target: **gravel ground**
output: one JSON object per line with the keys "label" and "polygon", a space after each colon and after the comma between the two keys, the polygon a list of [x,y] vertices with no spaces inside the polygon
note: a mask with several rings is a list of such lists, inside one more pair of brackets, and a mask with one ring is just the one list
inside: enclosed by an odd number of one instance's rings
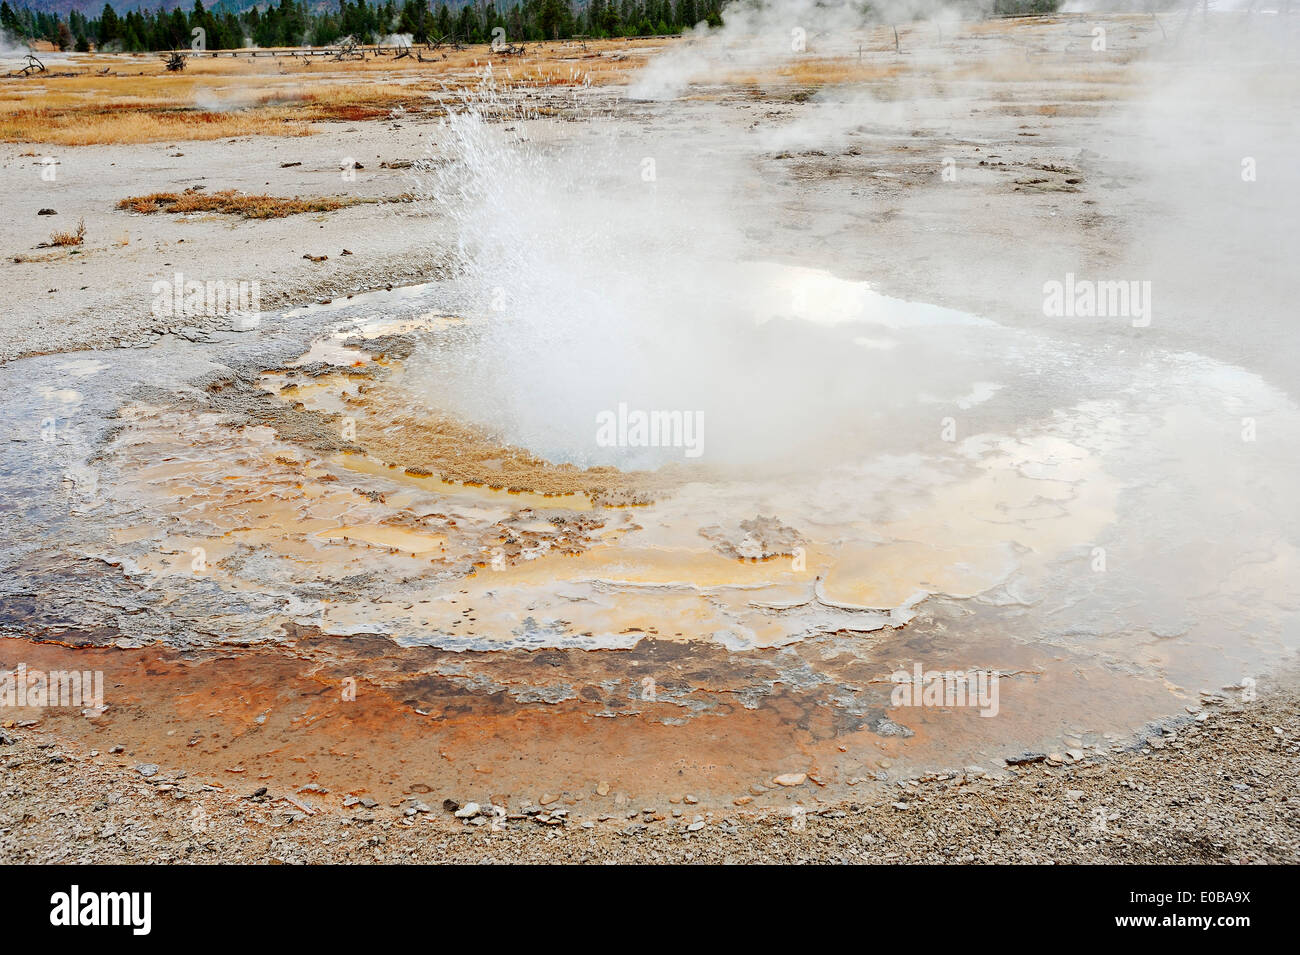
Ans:
{"label": "gravel ground", "polygon": [[[155,145],[83,147],[58,152],[58,179],[48,184],[39,180],[40,158],[18,145],[0,152],[6,206],[15,218],[3,244],[12,301],[21,302],[24,321],[0,328],[0,362],[31,354],[154,341],[159,325],[202,325],[202,319],[160,323],[150,312],[153,282],[179,272],[190,279],[259,280],[263,310],[430,278],[446,261],[446,252],[429,246],[428,204],[396,202],[357,205],[331,213],[266,220],[243,220],[217,215],[141,215],[115,209],[117,200],[146,193],[200,187],[287,196],[331,196],[390,199],[419,186],[408,171],[381,168],[385,160],[408,161],[425,156],[431,120],[415,128],[383,128],[383,157],[365,145],[374,130],[332,129],[327,141],[273,138],[183,143],[179,150]],[[51,229],[75,228],[79,219],[86,223],[86,243],[74,252],[35,249]],[[340,178],[340,156],[365,157],[354,182]],[[37,216],[40,208],[54,208],[57,216]],[[328,257],[320,263],[305,259],[305,255]]]}
{"label": "gravel ground", "polygon": [[1142,742],[1114,758],[1093,757],[1069,767],[1030,762],[999,782],[976,774],[934,774],[898,783],[898,792],[855,803],[819,807],[801,820],[775,813],[694,814],[690,805],[638,806],[604,822],[560,815],[555,806],[512,809],[499,826],[456,819],[435,792],[391,806],[367,806],[342,793],[225,792],[108,754],[79,753],[34,729],[6,728],[0,750],[0,861],[15,863],[609,863],[850,863],[1300,863],[1300,776],[1300,698],[1293,674],[1249,703],[1229,701],[1207,707],[1207,718]]}

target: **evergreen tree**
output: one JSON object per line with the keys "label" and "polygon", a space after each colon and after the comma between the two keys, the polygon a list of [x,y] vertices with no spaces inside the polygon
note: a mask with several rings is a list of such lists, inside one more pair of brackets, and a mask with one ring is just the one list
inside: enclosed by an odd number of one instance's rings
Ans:
{"label": "evergreen tree", "polygon": [[15,11],[10,6],[6,0],[0,4],[0,29],[6,32],[16,36],[20,35],[19,22]]}
{"label": "evergreen tree", "polygon": [[[120,14],[107,2],[96,19],[89,19],[77,9],[65,16],[19,5],[23,0],[0,0],[0,28],[18,38],[48,40],[63,49],[123,50],[130,52],[189,48],[195,28],[202,28],[207,50],[239,49],[247,42],[263,47],[333,44],[348,34],[367,45],[393,32],[409,34],[417,44],[448,36],[469,43],[491,42],[494,29],[502,28],[511,42],[549,40],[581,35],[603,37],[673,33],[702,21],[719,26],[722,0],[569,0],[514,0],[500,7],[490,0],[458,0],[454,11],[447,0],[436,0],[436,8],[427,0],[338,0],[337,10],[312,6],[319,0],[266,0],[239,13],[224,8],[218,13],[205,6],[205,0],[193,0],[188,15],[184,6],[149,10],[139,7]],[[1060,0],[1016,0],[1053,5]]]}
{"label": "evergreen tree", "polygon": [[106,3],[101,13],[99,24],[99,29],[97,34],[98,48],[102,49],[108,44],[121,39],[121,26],[116,13],[110,4]]}

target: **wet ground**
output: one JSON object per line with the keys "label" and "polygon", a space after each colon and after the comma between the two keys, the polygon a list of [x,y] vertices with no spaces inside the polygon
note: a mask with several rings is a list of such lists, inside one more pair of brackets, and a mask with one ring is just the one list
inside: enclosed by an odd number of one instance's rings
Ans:
{"label": "wet ground", "polygon": [[[1110,21],[1110,56],[1089,54],[1091,19],[903,31],[903,53],[883,28],[847,88],[795,76],[716,79],[665,105],[559,90],[575,122],[509,124],[541,147],[480,156],[490,186],[502,160],[521,160],[509,191],[458,219],[428,203],[357,207],[317,223],[133,220],[130,245],[105,245],[126,220],[112,208],[146,173],[178,192],[198,181],[283,194],[337,189],[333,152],[306,171],[302,143],[190,144],[163,163],[156,147],[86,148],[63,157],[59,215],[86,217],[98,247],[74,260],[28,264],[15,276],[40,308],[7,328],[5,355],[64,350],[0,366],[0,669],[103,669],[106,709],[9,710],[75,751],[249,793],[259,789],[469,799],[515,807],[549,793],[584,817],[693,797],[703,805],[829,803],[930,770],[1001,769],[1026,750],[1073,774],[1167,726],[1203,719],[1207,692],[1239,697],[1297,649],[1297,410],[1291,397],[1295,326],[1284,260],[1293,223],[1287,166],[1287,35],[1261,19],[1237,32],[1278,37],[1282,57],[1213,56],[1147,17]],[[262,277],[277,301],[335,300],[268,315],[244,332],[142,318],[161,263],[199,276]],[[626,400],[655,407],[682,389],[671,408],[704,410],[703,455],[596,447],[594,416]],[[1043,281],[1067,275],[1153,279],[1158,305],[1152,326],[1043,316]],[[383,135],[385,156],[369,160],[375,125],[324,129],[337,152],[366,157],[367,195],[410,189],[406,168],[447,131],[405,119]],[[349,298],[341,290],[444,274],[460,239],[509,237],[543,170],[563,186],[478,275]],[[954,671],[965,688],[998,684],[996,710],[939,699],[903,706],[894,676]],[[505,325],[482,293],[512,280],[542,306],[598,299],[591,315],[539,306],[536,325]],[[682,257],[615,256],[640,222]],[[600,321],[645,313],[695,350]],[[711,288],[734,320],[696,338]],[[1239,154],[1249,150],[1266,173],[1243,194]],[[1227,784],[1214,760],[1188,791]],[[16,234],[15,254],[45,235],[44,220]],[[31,212],[50,201],[13,178]],[[645,189],[644,156],[659,158],[659,180]],[[699,368],[729,371],[693,391]],[[914,301],[878,295],[860,276]]]}
{"label": "wet ground", "polygon": [[[1125,744],[1149,722],[1194,719],[1204,690],[1246,685],[1297,648],[1296,407],[1253,374],[1191,354],[1082,345],[884,296],[826,274],[754,263],[773,283],[801,285],[795,304],[757,322],[753,334],[826,369],[830,385],[787,434],[813,430],[831,409],[893,388],[899,399],[821,455],[789,455],[792,466],[745,471],[685,459],[648,472],[539,454],[463,414],[473,382],[453,371],[492,316],[468,312],[452,281],[266,315],[250,330],[167,336],[151,347],[27,358],[0,368],[8,442],[0,448],[4,572],[0,581],[0,665],[105,670],[106,711],[39,713],[48,727],[237,788],[259,779],[390,799],[426,792],[514,805],[551,792],[595,812],[658,797],[763,804],[838,798],[912,773],[977,765],[996,773],[1007,756],[1031,749],[1072,761]],[[895,673],[917,668],[997,681],[996,714],[962,705],[897,705]],[[712,407],[711,432],[725,436],[753,426]]]}

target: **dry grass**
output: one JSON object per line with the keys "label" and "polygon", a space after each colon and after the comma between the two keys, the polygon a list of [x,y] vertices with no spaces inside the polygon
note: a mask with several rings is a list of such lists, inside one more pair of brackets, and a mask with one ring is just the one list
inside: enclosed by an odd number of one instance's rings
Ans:
{"label": "dry grass", "polygon": [[738,71],[726,77],[726,82],[735,85],[746,86],[790,84],[809,86],[823,86],[854,83],[864,83],[895,79],[906,71],[909,65],[896,59],[859,59],[855,57],[828,56],[793,60],[762,71]]}
{"label": "dry grass", "polygon": [[188,191],[180,193],[161,192],[127,198],[117,202],[117,208],[148,215],[160,211],[178,214],[205,212],[235,215],[251,219],[283,218],[291,215],[328,212],[369,201],[362,197],[316,197],[305,199],[241,193],[233,189],[209,194],[201,191]]}
{"label": "dry grass", "polygon": [[65,146],[143,143],[186,140],[208,140],[252,135],[302,136],[311,133],[307,125],[284,117],[173,110],[154,112],[135,111],[130,107],[113,104],[106,110],[55,112],[43,109],[17,111],[0,118],[0,142],[42,142]]}
{"label": "dry grass", "polygon": [[60,247],[81,246],[84,242],[86,230],[84,219],[80,219],[75,231],[52,232],[48,246]]}
{"label": "dry grass", "polygon": [[952,66],[946,73],[952,79],[1033,85],[1042,88],[1050,84],[1078,84],[1090,86],[1107,86],[1132,82],[1132,75],[1123,68],[1127,62],[1117,56],[1102,64],[1076,60],[1072,61],[1060,54],[1038,55],[1029,60],[1023,53],[1007,53],[979,62]]}
{"label": "dry grass", "polygon": [[182,75],[166,73],[159,58],[141,55],[86,54],[71,60],[80,75],[0,79],[0,141],[44,143],[67,146],[207,140],[257,135],[304,136],[313,133],[313,123],[381,119],[400,109],[406,112],[441,112],[441,107],[430,95],[476,87],[490,62],[498,86],[559,86],[623,82],[654,51],[673,40],[532,43],[525,56],[494,56],[486,45],[435,53],[423,63],[410,56],[397,61],[388,56],[348,62],[287,56],[193,57]]}
{"label": "dry grass", "polygon": [[383,118],[399,107],[411,112],[421,111],[425,94],[407,87],[390,84],[322,84],[306,88],[283,83],[268,91],[237,88],[215,90],[175,89],[169,97],[159,97],[156,84],[149,87],[150,97],[136,94],[134,80],[123,81],[112,100],[100,97],[98,86],[39,95],[36,106],[11,95],[0,99],[0,142],[37,141],[71,146],[82,145],[216,139],[253,135],[310,136],[312,122],[351,121]]}
{"label": "dry grass", "polygon": [[1101,115],[1102,107],[1077,104],[1045,103],[1032,104],[1027,102],[1020,104],[1005,104],[997,107],[997,111],[1003,115],[1016,116],[1093,117]]}

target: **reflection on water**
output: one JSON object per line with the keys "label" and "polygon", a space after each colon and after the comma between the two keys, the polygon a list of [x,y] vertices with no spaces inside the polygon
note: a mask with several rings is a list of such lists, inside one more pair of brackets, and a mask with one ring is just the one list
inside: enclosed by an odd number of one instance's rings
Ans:
{"label": "reflection on water", "polygon": [[[433,286],[344,308],[307,309],[210,349],[175,341],[151,350],[30,359],[5,366],[4,529],[3,627],[70,643],[275,644],[302,633],[384,636],[396,652],[498,651],[467,657],[489,687],[514,650],[618,650],[679,646],[682,660],[658,678],[673,726],[742,709],[803,725],[812,706],[842,715],[823,735],[849,751],[884,740],[895,755],[958,764],[1003,740],[1133,729],[1211,689],[1260,673],[1296,648],[1300,581],[1293,488],[1299,420],[1292,402],[1254,377],[1197,356],[1139,351],[1103,355],[923,306],[903,306],[817,272],[763,267],[754,273],[755,360],[766,375],[788,361],[789,408],[781,421],[761,420],[776,404],[729,399],[709,406],[711,455],[649,475],[579,470],[568,455],[524,461],[507,436],[484,430],[419,430],[402,422],[446,414],[474,384],[457,362],[492,316],[449,319]],[[992,668],[1009,674],[998,719],[952,722],[942,712],[889,706],[888,674],[917,662],[928,669]],[[622,655],[612,653],[526,677],[537,699],[582,701],[580,682],[607,687],[588,715],[648,714]],[[761,433],[774,442],[749,471],[724,449]],[[461,450],[482,480],[443,473]],[[941,355],[942,374],[926,374],[926,355]]]}

